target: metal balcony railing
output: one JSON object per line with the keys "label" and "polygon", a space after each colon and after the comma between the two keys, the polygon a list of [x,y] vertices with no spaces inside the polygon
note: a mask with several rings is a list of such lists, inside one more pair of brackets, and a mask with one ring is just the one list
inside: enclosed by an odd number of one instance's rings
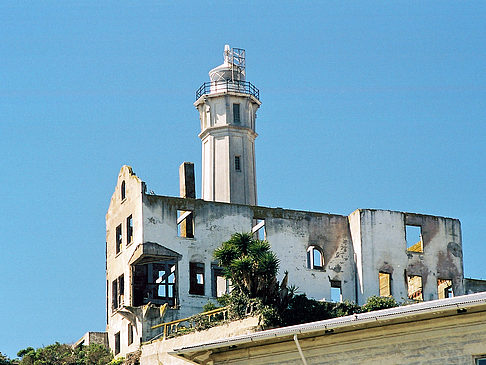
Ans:
{"label": "metal balcony railing", "polygon": [[254,86],[254,85],[247,81],[231,80],[222,80],[216,81],[206,82],[202,84],[200,88],[196,92],[196,100],[198,100],[202,95],[221,92],[235,92],[247,94],[254,96],[255,98],[259,100],[259,89]]}
{"label": "metal balcony railing", "polygon": [[151,329],[155,329],[163,327],[163,332],[152,339],[161,337],[165,339],[178,333],[182,328],[188,330],[195,329],[195,323],[197,317],[203,316],[208,318],[208,322],[220,320],[225,320],[229,317],[228,313],[229,307],[218,308],[210,311],[201,313],[187,318],[176,320],[159,324],[151,327]]}

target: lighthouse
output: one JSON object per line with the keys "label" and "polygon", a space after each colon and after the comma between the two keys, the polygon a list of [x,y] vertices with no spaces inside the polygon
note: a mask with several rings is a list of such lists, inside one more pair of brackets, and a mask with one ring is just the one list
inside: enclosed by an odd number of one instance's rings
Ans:
{"label": "lighthouse", "polygon": [[256,112],[261,104],[259,97],[259,90],[252,84],[246,80],[246,65],[245,50],[237,48],[231,48],[227,44],[223,51],[224,63],[209,71],[209,82],[205,82],[196,92],[196,100],[194,104],[199,112],[201,127],[200,137],[202,142],[202,196],[203,200],[252,205],[257,205],[257,195],[255,163],[255,139],[257,135],[255,130]]}

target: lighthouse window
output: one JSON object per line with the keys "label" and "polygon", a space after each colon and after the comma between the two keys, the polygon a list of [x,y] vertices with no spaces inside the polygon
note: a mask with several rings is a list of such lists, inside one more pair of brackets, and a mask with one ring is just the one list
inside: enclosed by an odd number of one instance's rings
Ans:
{"label": "lighthouse window", "polygon": [[233,103],[233,113],[234,123],[236,124],[240,124],[240,104],[235,103],[234,105]]}
{"label": "lighthouse window", "polygon": [[235,170],[237,171],[241,171],[241,167],[240,156],[235,156]]}

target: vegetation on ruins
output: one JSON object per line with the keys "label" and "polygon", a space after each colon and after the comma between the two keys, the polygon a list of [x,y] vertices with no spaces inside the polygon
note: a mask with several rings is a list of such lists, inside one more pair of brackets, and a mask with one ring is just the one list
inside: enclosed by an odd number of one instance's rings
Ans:
{"label": "vegetation on ruins", "polygon": [[[288,273],[286,272],[280,285],[277,280],[279,265],[278,257],[270,250],[270,243],[255,238],[249,233],[235,233],[215,251],[214,256],[223,268],[226,279],[231,280],[232,292],[218,299],[219,304],[229,307],[229,315],[230,319],[242,318],[248,315],[260,315],[262,327],[272,327],[285,326],[322,320],[364,312],[394,307],[400,305],[391,297],[370,297],[364,306],[359,306],[351,302],[346,301],[337,303],[320,301],[309,298],[304,294],[297,294],[297,288],[288,285]],[[212,303],[204,307],[205,311],[216,308]]]}

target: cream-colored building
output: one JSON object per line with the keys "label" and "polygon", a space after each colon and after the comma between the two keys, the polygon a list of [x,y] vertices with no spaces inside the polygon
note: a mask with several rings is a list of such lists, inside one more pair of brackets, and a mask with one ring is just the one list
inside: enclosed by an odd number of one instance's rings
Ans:
{"label": "cream-colored building", "polygon": [[260,105],[258,88],[246,81],[245,54],[243,50],[225,47],[223,64],[210,71],[210,81],[197,90],[195,105],[200,115],[202,148],[202,199],[196,199],[193,164],[183,163],[180,169],[181,197],[168,197],[146,192],[146,184],[126,165],[121,168],[106,217],[106,244],[107,328],[109,345],[116,355],[123,355],[137,350],[142,342],[154,340],[160,336],[160,330],[151,327],[164,321],[187,317],[201,311],[203,305],[229,289],[213,256],[214,249],[236,232],[252,232],[257,236],[268,241],[281,262],[281,271],[289,271],[289,281],[309,296],[321,300],[349,300],[362,305],[371,295],[394,296],[399,302],[408,298],[427,301],[464,294],[461,228],[458,219],[384,210],[358,209],[347,216],[258,206],[257,201],[254,141],[256,137],[256,112]]}
{"label": "cream-colored building", "polygon": [[[427,302],[316,322],[229,337],[225,337],[223,328],[219,339],[189,343],[188,338],[184,342],[174,343],[166,348],[167,352],[177,358],[172,360],[165,356],[164,364],[200,364],[211,365],[228,364],[277,365],[374,364],[392,365],[407,364],[427,364],[484,365],[486,361],[486,292],[464,296]],[[142,349],[142,365],[154,365],[151,349],[158,345],[154,343]]]}

